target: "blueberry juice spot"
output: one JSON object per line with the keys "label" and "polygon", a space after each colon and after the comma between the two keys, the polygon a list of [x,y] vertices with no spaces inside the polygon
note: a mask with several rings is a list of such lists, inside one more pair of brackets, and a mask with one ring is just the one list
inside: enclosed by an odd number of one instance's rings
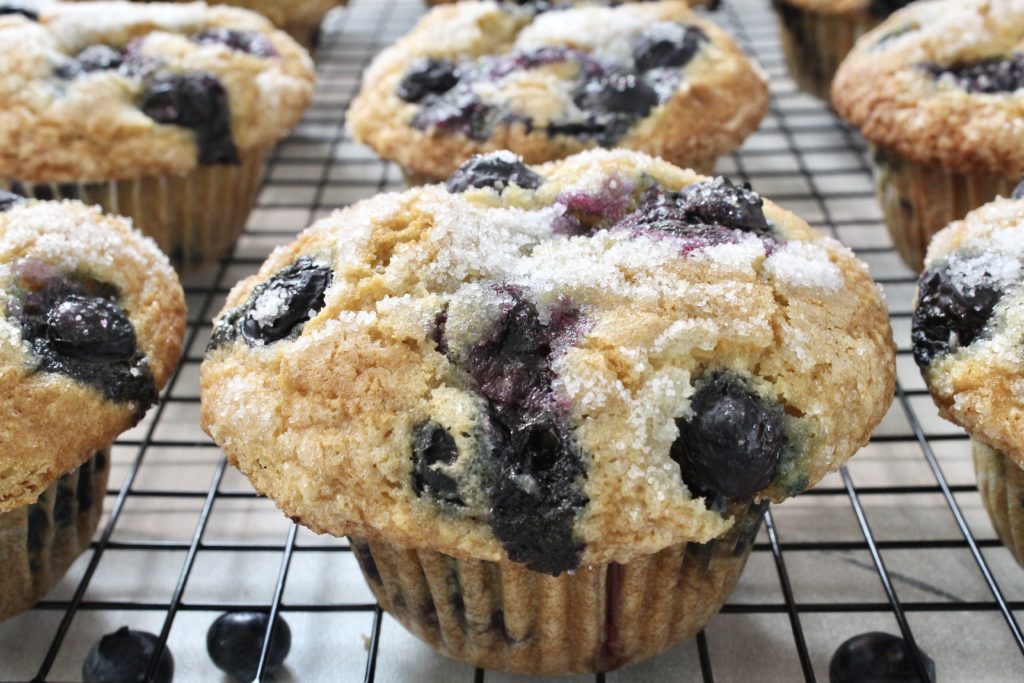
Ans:
{"label": "blueberry juice spot", "polygon": [[306,322],[325,306],[325,293],[334,278],[330,268],[316,263],[310,257],[302,257],[293,264],[281,270],[268,280],[255,287],[247,302],[227,315],[216,325],[208,348],[212,349],[234,340],[240,334],[250,347],[264,346],[286,339],[293,339],[300,334]]}
{"label": "blueberry juice spot", "polygon": [[192,129],[196,132],[200,164],[238,164],[240,160],[231,132],[231,116],[227,93],[217,78],[206,73],[193,72],[177,74],[165,73],[155,76],[146,87],[140,107],[145,114],[159,123],[176,125]]}
{"label": "blueberry juice spot", "polygon": [[968,346],[980,336],[1002,296],[1007,281],[1016,281],[1020,276],[1019,262],[1001,260],[996,256],[979,254],[965,257],[955,256],[944,263],[923,273],[918,285],[918,299],[912,322],[912,339],[915,362],[923,369],[929,366],[935,357]]}
{"label": "blueberry juice spot", "polygon": [[519,156],[507,151],[501,151],[476,156],[463,163],[445,182],[446,189],[452,193],[460,193],[472,188],[493,187],[500,192],[506,187],[511,184],[530,190],[536,189],[544,182],[544,178],[525,165]]}
{"label": "blueberry juice spot", "polygon": [[575,517],[588,500],[579,484],[585,473],[582,456],[564,412],[557,406],[551,386],[555,376],[551,368],[552,355],[576,335],[581,325],[580,313],[569,305],[553,312],[547,324],[541,321],[535,306],[513,288],[505,289],[511,300],[485,337],[470,352],[466,367],[476,389],[490,404],[491,463],[493,470],[490,518],[492,529],[512,560],[523,563],[532,570],[555,575],[578,566],[585,545],[572,533]]}
{"label": "blueberry juice spot", "polygon": [[680,68],[689,63],[694,57],[703,43],[707,41],[707,35],[697,26],[685,26],[668,22],[651,25],[634,39],[632,47],[635,66],[638,71],[647,71],[655,68],[668,67]]}
{"label": "blueberry juice spot", "polygon": [[924,65],[924,69],[936,78],[951,78],[957,86],[971,93],[990,94],[1015,92],[1024,86],[1024,54],[1017,53],[1004,57],[987,59],[949,66],[930,64]]}
{"label": "blueberry juice spot", "polygon": [[62,374],[98,389],[110,400],[121,403],[135,403],[138,418],[156,401],[157,393],[146,357],[138,348],[134,327],[117,302],[117,292],[111,286],[84,279],[77,280],[56,276],[51,276],[39,281],[24,277],[19,284],[24,290],[23,298],[15,307],[23,338],[31,347],[37,363],[36,371]]}
{"label": "blueberry juice spot", "polygon": [[740,376],[723,371],[705,379],[691,399],[691,416],[676,421],[680,434],[671,447],[671,457],[679,464],[683,480],[690,490],[701,496],[737,501],[748,499],[772,481],[786,442],[782,424],[783,408],[754,392]]}
{"label": "blueberry juice spot", "polygon": [[459,73],[457,68],[451,60],[430,58],[426,58],[411,65],[397,86],[396,93],[401,100],[413,103],[421,102],[428,94],[440,95],[452,89],[459,80]]}
{"label": "blueberry juice spot", "polygon": [[565,212],[554,221],[553,228],[555,233],[571,236],[592,234],[594,231],[609,227],[623,218],[634,208],[634,198],[635,184],[613,174],[604,181],[599,191],[595,193],[582,191],[562,193],[556,198],[556,202],[565,207]]}
{"label": "blueberry juice spot", "polygon": [[463,502],[458,492],[458,485],[454,479],[441,471],[441,467],[453,465],[458,457],[458,449],[453,437],[444,427],[431,420],[418,426],[414,431],[413,458],[413,487],[418,495],[428,495],[436,501],[461,506]]}
{"label": "blueberry juice spot", "polygon": [[192,36],[191,41],[201,45],[214,45],[219,44],[224,45],[233,50],[241,52],[258,57],[265,58],[275,57],[278,53],[269,39],[261,33],[254,31],[247,31],[224,28],[209,28],[201,31]]}

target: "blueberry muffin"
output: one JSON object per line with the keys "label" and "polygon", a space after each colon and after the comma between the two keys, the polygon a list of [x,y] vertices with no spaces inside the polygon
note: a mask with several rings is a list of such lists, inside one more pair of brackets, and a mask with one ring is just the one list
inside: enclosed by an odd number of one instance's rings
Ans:
{"label": "blueberry muffin", "polygon": [[829,100],[831,82],[839,66],[858,38],[876,26],[895,11],[909,4],[913,0],[772,0],[779,28],[782,47],[790,73],[799,88],[824,100]]}
{"label": "blueberry muffin", "polygon": [[265,153],[297,121],[312,97],[313,70],[306,52],[262,17],[241,9],[191,4],[104,2],[75,3],[39,2],[34,9],[0,14],[0,63],[5,64],[5,78],[0,79],[0,187],[40,199],[76,198],[133,219],[178,265],[219,258],[234,244],[257,197]]}
{"label": "blueberry muffin", "polygon": [[549,8],[489,2],[462,2],[432,9],[410,33],[379,55],[365,73],[362,89],[348,112],[351,133],[383,157],[400,163],[412,181],[443,180],[474,154],[508,148],[533,164],[556,159],[593,147],[623,147],[658,155],[681,166],[710,171],[717,157],[737,147],[758,125],[767,107],[767,88],[759,70],[747,59],[728,36],[712,24],[694,15],[684,2],[635,3],[613,7],[588,6]]}
{"label": "blueberry muffin", "polygon": [[156,245],[133,230],[129,222],[75,202],[29,202],[9,193],[0,193],[0,576],[0,620],[27,609],[56,584],[73,561],[88,545],[101,513],[109,465],[109,447],[116,436],[138,422],[157,397],[179,358],[185,321],[184,296],[174,271]]}
{"label": "blueberry muffin", "polygon": [[912,329],[915,358],[942,416],[964,427],[973,440],[979,491],[1001,540],[1024,565],[1024,399],[1019,388],[1024,380],[1019,351],[1024,333],[1024,287],[1024,186],[1015,198],[1000,198],[979,208],[937,234],[929,247],[926,268],[920,279]]}
{"label": "blueberry muffin", "polygon": [[[222,4],[240,7],[256,12],[265,16],[277,27],[285,31],[296,41],[309,51],[319,42],[320,28],[326,14],[335,7],[346,4],[347,0],[213,0],[208,4]],[[134,0],[138,2],[148,2],[151,0]],[[185,2],[190,0],[179,0]]]}
{"label": "blueberry muffin", "polygon": [[895,14],[861,40],[839,70],[833,86],[833,102],[838,113],[860,130],[872,146],[877,190],[889,231],[905,263],[920,272],[929,240],[937,231],[999,195],[1009,195],[1024,169],[1024,148],[1016,131],[1024,129],[1024,101],[1019,90],[1024,84],[1024,4],[1013,0],[936,0],[916,3]]}
{"label": "blueberry muffin", "polygon": [[257,274],[235,286],[218,318],[201,372],[203,426],[237,466],[291,518],[318,532],[348,536],[370,586],[385,610],[443,653],[481,666],[533,674],[603,671],[648,657],[695,633],[717,612],[742,570],[766,502],[796,495],[847,460],[866,440],[891,401],[895,373],[890,328],[877,287],[850,252],[752,191],[632,151],[594,150],[533,168],[508,151],[472,158],[443,183],[377,196],[324,219],[272,255]]}
{"label": "blueberry muffin", "polygon": [[[542,4],[558,6],[566,5],[589,4],[614,4],[610,2],[603,2],[600,0],[498,0],[515,4]],[[710,10],[717,10],[721,4],[721,0],[686,0],[687,4],[692,7],[705,7]],[[431,6],[451,3],[458,0],[425,0],[426,4]],[[650,0],[623,0],[626,2],[634,1],[645,2]]]}

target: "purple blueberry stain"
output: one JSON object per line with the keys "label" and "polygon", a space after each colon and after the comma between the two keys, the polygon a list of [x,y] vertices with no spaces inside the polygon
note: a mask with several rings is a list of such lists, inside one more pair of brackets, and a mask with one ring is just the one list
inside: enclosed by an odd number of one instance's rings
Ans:
{"label": "purple blueberry stain", "polygon": [[207,28],[193,35],[190,40],[200,45],[223,45],[232,50],[262,58],[269,58],[279,56],[270,39],[258,31],[237,30],[226,28]]}
{"label": "purple blueberry stain", "polygon": [[134,327],[119,303],[119,294],[113,286],[85,277],[60,274],[41,262],[24,260],[16,268],[17,291],[8,312],[19,324],[23,340],[31,347],[36,372],[61,374],[98,389],[112,402],[135,404],[137,419],[157,400],[157,393],[147,358],[138,347]]}
{"label": "purple blueberry stain", "polygon": [[553,229],[555,233],[570,236],[590,234],[597,230],[608,227],[626,216],[634,208],[636,185],[615,174],[611,174],[602,183],[600,190],[596,192],[577,190],[560,193],[555,200],[556,204],[563,206],[565,211],[554,221]]}
{"label": "purple blueberry stain", "polygon": [[227,92],[215,75],[199,72],[161,73],[153,77],[146,86],[140,106],[144,113],[158,123],[181,126],[195,131],[199,148],[199,162],[204,165],[225,164],[237,164],[241,162],[231,133],[231,115]]}

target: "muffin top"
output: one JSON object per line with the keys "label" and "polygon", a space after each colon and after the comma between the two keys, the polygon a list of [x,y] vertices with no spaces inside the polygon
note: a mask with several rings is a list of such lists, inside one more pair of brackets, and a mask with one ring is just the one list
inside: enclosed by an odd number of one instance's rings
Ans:
{"label": "muffin top", "polygon": [[0,176],[30,181],[102,181],[146,175],[184,174],[199,165],[236,163],[247,150],[269,146],[287,132],[299,118],[312,97],[313,71],[309,57],[294,41],[258,14],[235,8],[201,4],[102,2],[77,3],[35,2],[32,10],[0,15],[0,62],[6,66],[0,85]]}
{"label": "muffin top", "polygon": [[767,88],[761,74],[723,31],[695,15],[684,2],[634,3],[615,7],[585,6],[549,8],[489,2],[462,2],[432,9],[410,33],[379,55],[364,74],[363,87],[349,111],[348,121],[354,136],[385,157],[426,178],[444,179],[473,154],[507,148],[520,154],[530,163],[540,163],[597,146],[637,149],[689,165],[709,165],[714,158],[738,146],[758,125],[767,107]]}
{"label": "muffin top", "polygon": [[0,513],[33,502],[48,485],[111,443],[118,434],[135,424],[155,401],[180,356],[185,320],[184,296],[175,272],[153,242],[132,229],[130,222],[74,201],[54,202],[25,201],[15,195],[0,193],[0,447]]}
{"label": "muffin top", "polygon": [[910,4],[913,0],[772,0],[776,6],[791,6],[822,14],[840,14],[854,12],[866,12],[879,19],[884,19],[896,11]]}
{"label": "muffin top", "polygon": [[833,103],[838,113],[859,128],[870,142],[892,149],[918,163],[939,164],[955,172],[997,174],[1011,177],[1024,171],[1024,145],[1019,144],[1024,128],[1024,31],[1024,0],[936,0],[916,3],[900,11],[860,39],[839,70],[832,86]]}
{"label": "muffin top", "polygon": [[[256,12],[270,19],[276,26],[283,27],[289,22],[301,19],[307,19],[312,22],[318,21],[331,9],[340,5],[345,4],[345,0],[214,0],[208,4],[229,5],[240,7]],[[138,2],[148,2],[148,0],[134,0]]]}
{"label": "muffin top", "polygon": [[764,499],[780,500],[804,490],[851,456],[866,440],[890,402],[894,380],[893,346],[885,308],[867,270],[848,250],[747,188],[697,175],[636,152],[596,150],[532,168],[507,151],[473,158],[444,184],[377,196],[324,219],[272,254],[258,273],[235,286],[217,320],[202,370],[202,424],[231,460],[291,517],[319,532],[350,534],[487,560],[510,559],[553,574],[587,563],[621,562],[683,541],[706,542],[724,533],[733,522],[729,506]]}
{"label": "muffin top", "polygon": [[1024,468],[1024,395],[1020,389],[1024,380],[1024,286],[1024,200],[1000,197],[944,229],[933,238],[928,250],[925,270],[920,279],[912,327],[914,355],[941,414],[966,429],[974,438],[1007,455]]}

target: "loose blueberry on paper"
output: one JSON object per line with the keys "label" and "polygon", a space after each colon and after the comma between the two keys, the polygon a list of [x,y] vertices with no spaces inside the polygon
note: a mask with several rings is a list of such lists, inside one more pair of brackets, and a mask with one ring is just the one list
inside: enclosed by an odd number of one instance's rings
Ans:
{"label": "loose blueberry on paper", "polygon": [[829,683],[932,683],[936,680],[935,663],[925,652],[918,650],[928,676],[928,681],[921,681],[914,664],[913,658],[905,641],[897,636],[880,632],[870,632],[855,636],[842,643],[833,655],[829,669]]}
{"label": "loose blueberry on paper", "polygon": [[[84,683],[145,683],[147,670],[156,650],[157,637],[149,632],[131,630],[127,627],[123,627],[113,633],[105,635],[90,651],[82,667],[82,675]],[[164,647],[153,683],[169,683],[173,680],[174,665],[173,658],[169,650]]]}
{"label": "loose blueberry on paper", "polygon": [[[251,681],[255,679],[265,637],[270,622],[268,613],[238,611],[225,613],[213,622],[207,634],[207,647],[209,655],[216,666],[239,681]],[[266,674],[273,677],[280,669],[290,649],[291,643],[291,631],[284,619],[278,616],[275,622],[274,632],[265,667]]]}

